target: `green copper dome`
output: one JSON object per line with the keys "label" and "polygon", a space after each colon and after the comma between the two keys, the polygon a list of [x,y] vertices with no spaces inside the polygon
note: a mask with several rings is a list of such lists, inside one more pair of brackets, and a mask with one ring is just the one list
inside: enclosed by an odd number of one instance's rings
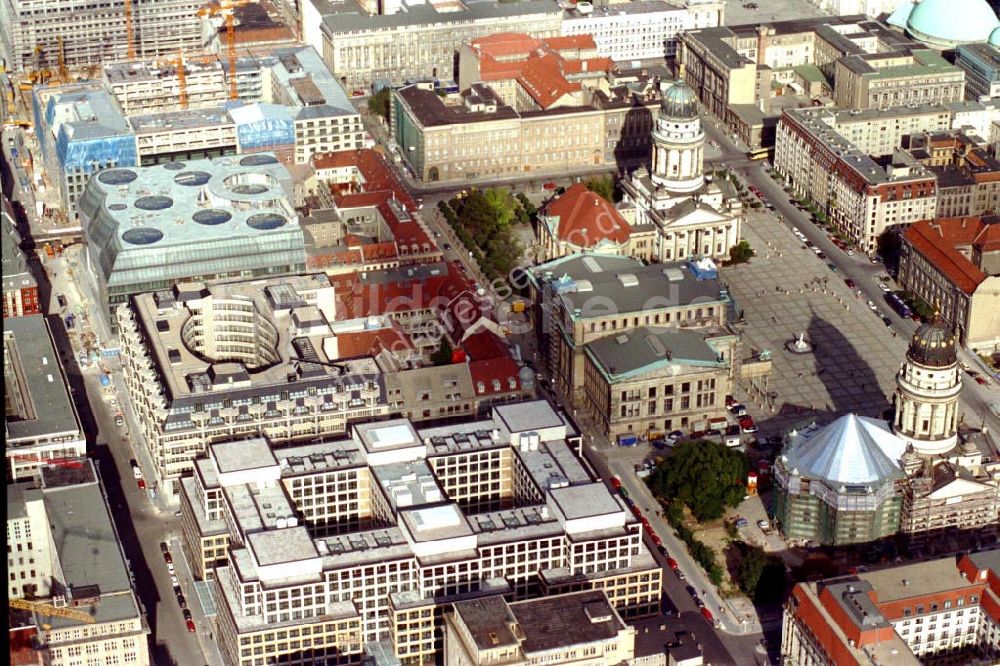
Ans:
{"label": "green copper dome", "polygon": [[698,115],[698,101],[695,92],[682,80],[678,80],[664,93],[661,104],[661,114],[668,118],[682,120],[695,119]]}
{"label": "green copper dome", "polygon": [[931,46],[938,48],[952,48],[960,44],[985,42],[996,28],[1000,27],[1000,20],[985,0],[921,0],[913,6],[906,24],[907,30],[913,37]]}
{"label": "green copper dome", "polygon": [[989,44],[993,46],[1000,47],[1000,26],[999,28],[994,29],[989,38]]}

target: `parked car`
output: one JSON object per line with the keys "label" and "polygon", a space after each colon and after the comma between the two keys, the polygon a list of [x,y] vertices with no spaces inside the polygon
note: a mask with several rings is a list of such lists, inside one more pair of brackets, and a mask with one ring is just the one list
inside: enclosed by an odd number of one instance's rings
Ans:
{"label": "parked car", "polygon": [[169,551],[169,545],[165,542],[160,542],[160,544],[161,552],[166,553],[170,552]]}
{"label": "parked car", "polygon": [[765,531],[769,529],[770,527],[769,522],[766,520],[762,519],[757,521],[757,525],[760,529]]}
{"label": "parked car", "polygon": [[124,425],[123,417],[119,414],[115,416],[115,424],[120,427]]}
{"label": "parked car", "polygon": [[661,544],[657,544],[657,551],[662,555],[666,556],[668,552],[666,548]]}
{"label": "parked car", "polygon": [[977,375],[975,378],[976,382],[982,385],[987,385],[990,383],[989,382],[986,378],[981,375]]}
{"label": "parked car", "polygon": [[740,517],[735,521],[736,528],[741,529],[747,527],[748,523],[747,519]]}
{"label": "parked car", "polygon": [[667,565],[675,572],[679,570],[678,563],[672,558],[668,557],[666,560]]}
{"label": "parked car", "polygon": [[179,583],[177,576],[172,574],[173,575],[170,575],[171,584],[173,585],[175,589],[180,590]]}
{"label": "parked car", "polygon": [[850,278],[846,278],[848,279],[845,279],[845,284],[852,290],[856,288],[856,284],[854,280]]}
{"label": "parked car", "polygon": [[889,293],[893,290],[888,285],[881,281],[880,280],[877,284],[880,290],[884,293]]}
{"label": "parked car", "polygon": [[448,243],[444,243],[443,245],[443,249],[447,251],[452,249],[452,246]]}
{"label": "parked car", "polygon": [[881,318],[887,328],[892,326],[892,320],[887,316],[883,315]]}
{"label": "parked car", "polygon": [[132,467],[133,475],[135,479],[140,479],[142,478],[142,474],[141,469],[138,465],[136,465]]}
{"label": "parked car", "polygon": [[186,624],[188,631],[192,633],[196,631],[196,627],[192,619],[186,619]]}
{"label": "parked car", "polygon": [[183,594],[179,594],[175,596],[178,604],[181,609],[186,609],[187,607],[186,600]]}
{"label": "parked car", "polygon": [[543,183],[543,188],[547,190],[553,190],[557,189],[557,184],[554,182],[550,181]]}
{"label": "parked car", "polygon": [[193,620],[192,615],[190,610],[186,608],[183,608],[182,611],[185,621],[189,622]]}
{"label": "parked car", "polygon": [[738,402],[733,395],[725,395],[725,405],[727,409],[728,409],[739,403]]}
{"label": "parked car", "polygon": [[700,612],[705,619],[714,624],[715,620],[713,615],[709,609],[703,607]]}
{"label": "parked car", "polygon": [[171,574],[175,574],[175,568],[173,563],[168,561],[167,566],[168,572]]}
{"label": "parked car", "polygon": [[877,306],[872,300],[868,300],[866,304],[873,312],[877,310]]}
{"label": "parked car", "polygon": [[164,551],[163,553],[164,559],[167,564],[172,566],[172,556],[170,552],[168,551]]}
{"label": "parked car", "polygon": [[616,491],[620,491],[622,487],[621,481],[615,476],[610,477],[610,482],[612,486]]}
{"label": "parked car", "polygon": [[146,486],[144,479],[140,478],[138,478],[137,483],[139,489],[144,490],[145,490]]}

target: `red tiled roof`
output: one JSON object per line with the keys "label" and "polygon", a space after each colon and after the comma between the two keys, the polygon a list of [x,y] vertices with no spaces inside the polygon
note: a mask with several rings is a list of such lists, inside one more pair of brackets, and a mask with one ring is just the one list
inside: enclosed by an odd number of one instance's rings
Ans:
{"label": "red tiled roof", "polygon": [[523,33],[495,33],[474,40],[469,44],[481,54],[493,57],[501,57],[518,54],[527,54],[537,48],[539,41]]}
{"label": "red tiled roof", "polygon": [[377,282],[367,279],[367,272],[338,275],[331,278],[338,304],[337,319],[342,320],[378,315],[417,310],[436,309],[439,313],[447,309],[457,294],[474,287],[460,272],[455,264],[447,264],[447,270],[438,275],[426,277],[422,272],[409,279],[405,270],[397,269],[390,271],[393,280]]}
{"label": "red tiled roof", "polygon": [[603,198],[588,190],[584,184],[578,182],[566,190],[564,194],[550,203],[543,214],[547,216],[560,218],[557,232],[559,239],[581,247],[591,247],[605,239],[619,244],[627,241],[631,233],[631,227],[612,204]]}
{"label": "red tiled roof", "polygon": [[[469,361],[469,368],[475,390],[478,395],[485,395],[515,392],[519,391],[521,387],[519,374],[520,369],[512,357],[474,361]],[[494,379],[499,382],[499,390],[494,388]],[[514,389],[509,382],[512,378]],[[482,390],[480,390],[479,382],[482,382]]]}
{"label": "red tiled roof", "polygon": [[337,343],[338,357],[343,359],[367,356],[373,356],[384,350],[412,350],[413,346],[408,336],[401,330],[394,327],[387,327],[382,329],[343,333],[336,335]]}
{"label": "red tiled roof", "polygon": [[518,81],[539,105],[543,108],[547,108],[565,95],[580,90],[582,86],[577,82],[571,82],[565,78],[562,68],[562,60],[556,53],[548,53],[536,57],[532,57],[522,66]]}
{"label": "red tiled roof", "polygon": [[925,221],[915,223],[905,232],[904,239],[921,254],[940,272],[958,288],[967,294],[972,294],[978,286],[988,276],[954,247],[960,244],[972,244],[981,231],[981,219],[977,217],[972,218],[942,218],[933,222]]}
{"label": "red tiled roof", "polygon": [[544,40],[547,45],[552,48],[557,50],[570,49],[596,49],[597,47],[592,35],[588,34],[564,36],[551,37]]}
{"label": "red tiled roof", "polygon": [[491,330],[488,329],[468,336],[461,344],[470,360],[476,361],[507,357],[510,357],[510,349],[503,339]]}

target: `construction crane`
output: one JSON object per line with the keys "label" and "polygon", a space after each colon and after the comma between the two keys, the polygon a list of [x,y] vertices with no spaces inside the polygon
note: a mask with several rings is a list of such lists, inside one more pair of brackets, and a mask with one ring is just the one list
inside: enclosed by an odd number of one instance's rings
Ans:
{"label": "construction crane", "polygon": [[133,61],[136,57],[134,42],[132,16],[132,5],[131,0],[124,0],[124,13],[126,25],[127,51],[127,58]]}
{"label": "construction crane", "polygon": [[60,34],[58,37],[57,35],[58,45],[57,63],[58,65],[58,73],[62,83],[70,83],[70,78],[69,73],[65,63],[63,38]]}
{"label": "construction crane", "polygon": [[179,56],[176,62],[179,87],[179,93],[180,109],[187,109],[188,105],[186,82],[186,75],[183,50],[182,48],[179,52]]}
{"label": "construction crane", "polygon": [[202,7],[198,12],[198,16],[205,17],[220,16],[224,18],[226,29],[226,38],[229,69],[230,99],[238,99],[236,76],[236,56],[234,11],[237,7],[249,4],[250,0],[218,0]]}
{"label": "construction crane", "polygon": [[63,608],[54,606],[50,604],[36,601],[30,601],[23,599],[9,599],[8,603],[9,607],[23,610],[32,611],[42,615],[53,617],[61,617],[87,623],[94,623],[96,618],[84,611],[71,608]]}

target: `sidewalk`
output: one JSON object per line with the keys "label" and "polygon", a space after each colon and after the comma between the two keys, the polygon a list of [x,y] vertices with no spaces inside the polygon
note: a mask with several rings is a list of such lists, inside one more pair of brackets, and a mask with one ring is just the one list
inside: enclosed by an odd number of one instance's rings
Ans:
{"label": "sidewalk", "polygon": [[758,620],[755,616],[750,620],[741,617],[728,600],[722,599],[702,568],[691,558],[686,545],[675,534],[673,529],[659,511],[659,504],[652,496],[645,484],[636,478],[634,471],[629,465],[618,461],[608,460],[608,465],[627,489],[636,505],[640,507],[663,542],[670,556],[677,561],[679,569],[683,572],[689,584],[698,592],[700,597],[719,623],[719,629],[729,634],[744,635],[762,631]]}
{"label": "sidewalk", "polygon": [[[184,576],[177,575],[179,582],[184,581],[189,583],[189,590],[182,589],[187,603],[187,608],[192,610],[192,618],[198,630],[196,636],[204,657],[210,666],[224,666],[225,664],[213,634],[217,629],[214,621],[209,619],[205,611],[201,592],[197,587],[198,583],[195,579],[190,569],[179,537],[171,536],[168,540],[172,552],[180,555],[174,558],[175,570],[179,574],[182,567],[185,572]],[[197,603],[192,602],[197,597]]]}

